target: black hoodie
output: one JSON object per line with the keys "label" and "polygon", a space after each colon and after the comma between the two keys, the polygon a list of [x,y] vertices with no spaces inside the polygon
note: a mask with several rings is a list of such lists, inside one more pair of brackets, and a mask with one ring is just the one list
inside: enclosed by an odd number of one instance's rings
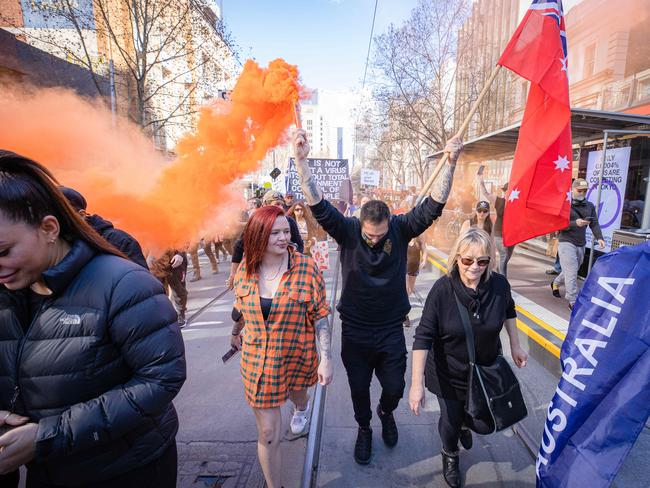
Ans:
{"label": "black hoodie", "polygon": [[361,232],[361,223],[357,217],[344,217],[331,203],[324,199],[310,208],[317,221],[340,245],[340,253],[342,280],[342,289],[340,301],[337,308],[346,327],[350,326],[365,328],[369,330],[386,327],[401,329],[403,321],[411,308],[406,290],[406,270],[407,250],[409,241],[424,232],[442,212],[444,205],[428,197],[424,201],[405,214],[391,216],[387,235],[371,248],[364,242]]}
{"label": "black hoodie", "polygon": [[131,260],[137,264],[148,270],[148,267],[140,245],[136,239],[124,231],[115,228],[111,222],[104,219],[98,215],[91,215],[86,218],[87,222],[107,241],[127,256]]}

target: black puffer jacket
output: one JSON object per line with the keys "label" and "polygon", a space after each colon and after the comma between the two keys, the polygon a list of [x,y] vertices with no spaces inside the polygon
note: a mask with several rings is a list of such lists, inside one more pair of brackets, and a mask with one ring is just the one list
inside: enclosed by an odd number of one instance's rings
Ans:
{"label": "black puffer jacket", "polygon": [[37,438],[37,458],[28,465],[29,472],[38,479],[49,483],[73,486],[106,480],[144,465],[157,458],[174,440],[179,424],[172,401],[184,382],[186,374],[183,340],[176,322],[176,314],[161,285],[148,271],[131,262],[112,255],[98,254],[82,241],[77,241],[68,254],[59,264],[43,273],[44,280],[53,293],[44,302],[25,335],[22,328],[29,316],[26,292],[10,292],[0,285],[0,408],[22,414],[39,423]]}

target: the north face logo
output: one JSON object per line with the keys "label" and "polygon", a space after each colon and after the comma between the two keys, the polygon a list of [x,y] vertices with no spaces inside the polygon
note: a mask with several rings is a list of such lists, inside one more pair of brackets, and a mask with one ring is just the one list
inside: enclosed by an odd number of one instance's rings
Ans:
{"label": "the north face logo", "polygon": [[70,314],[64,313],[62,317],[59,319],[59,323],[63,325],[81,325],[81,317],[78,315],[74,314]]}

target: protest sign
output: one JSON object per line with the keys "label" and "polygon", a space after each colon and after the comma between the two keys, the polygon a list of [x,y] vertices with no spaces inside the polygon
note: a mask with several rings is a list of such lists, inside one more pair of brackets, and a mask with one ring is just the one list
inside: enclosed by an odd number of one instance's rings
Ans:
{"label": "protest sign", "polygon": [[380,179],[380,172],[376,170],[369,169],[363,168],[361,171],[360,184],[366,186],[373,186],[378,187]]}
{"label": "protest sign", "polygon": [[[320,188],[323,192],[325,198],[329,200],[344,199],[341,194],[341,190],[344,182],[349,179],[349,167],[347,159],[318,159],[308,158],[308,162],[315,180]],[[295,201],[304,199],[298,174],[295,167],[295,162],[294,158],[290,158],[286,179],[286,186],[287,192],[293,193]]]}
{"label": "protest sign", "polygon": [[[606,244],[604,252],[610,252],[613,232],[620,228],[630,156],[631,147],[607,149],[605,167],[603,176],[600,208],[597,208],[599,222]],[[589,189],[586,198],[596,206],[597,201],[599,176],[603,162],[603,151],[590,151],[588,159],[586,179],[589,185]],[[586,238],[588,247],[590,247],[593,235],[588,227]]]}

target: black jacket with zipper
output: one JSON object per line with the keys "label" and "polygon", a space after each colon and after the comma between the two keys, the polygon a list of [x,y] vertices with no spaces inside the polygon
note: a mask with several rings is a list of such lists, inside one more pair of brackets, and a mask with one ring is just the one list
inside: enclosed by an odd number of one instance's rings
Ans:
{"label": "black jacket with zipper", "polygon": [[114,255],[98,254],[83,241],[76,241],[61,263],[43,273],[43,279],[53,293],[45,299],[30,321],[28,291],[10,291],[0,285],[0,409],[14,411],[38,423],[36,457],[28,466],[31,475],[40,481],[58,485],[74,486],[107,480],[145,465],[159,457],[174,440],[178,427],[178,419],[172,401],[184,382],[186,374],[183,340],[176,322],[176,314],[160,283],[144,268]]}
{"label": "black jacket with zipper", "polygon": [[148,270],[148,266],[140,245],[135,238],[123,230],[115,228],[111,222],[104,219],[98,215],[89,215],[86,219],[89,224],[106,240],[123,253],[134,262]]}
{"label": "black jacket with zipper", "polygon": [[579,227],[576,222],[579,219],[590,219],[589,226],[596,239],[603,239],[603,235],[599,223],[595,207],[593,203],[587,200],[579,201],[574,199],[571,205],[569,226],[565,229],[559,232],[559,242],[568,242],[576,246],[586,246],[586,227]]}

